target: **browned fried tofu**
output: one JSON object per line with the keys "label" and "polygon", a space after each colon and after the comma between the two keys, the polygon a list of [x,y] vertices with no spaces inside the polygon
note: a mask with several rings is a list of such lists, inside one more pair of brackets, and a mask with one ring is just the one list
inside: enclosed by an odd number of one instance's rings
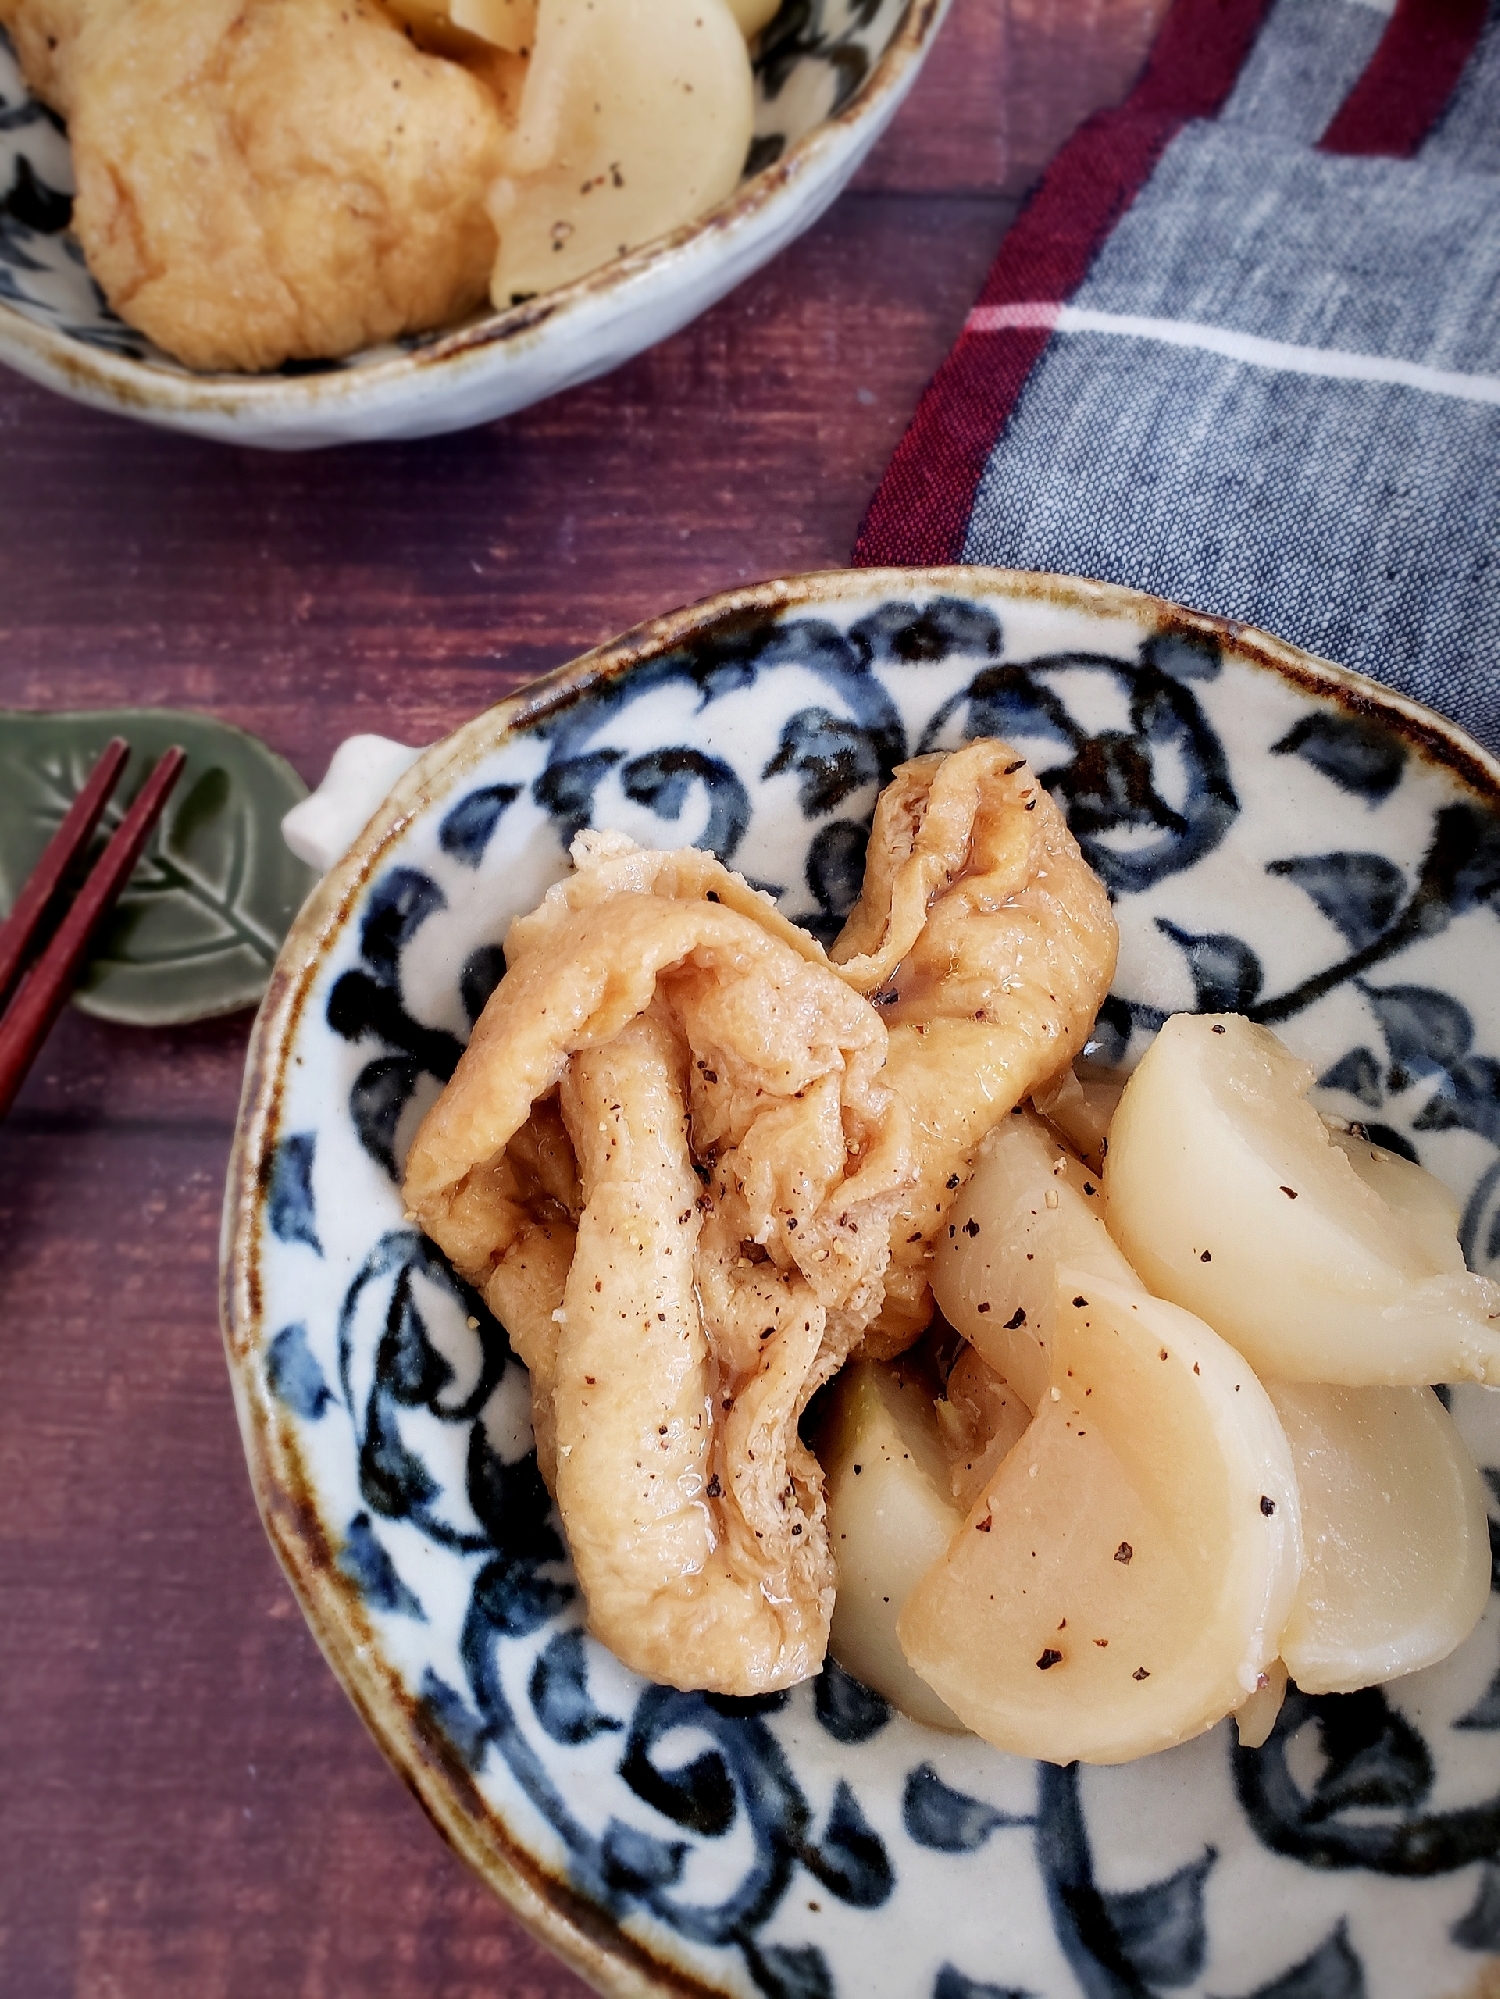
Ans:
{"label": "browned fried tofu", "polygon": [[259,372],[288,360],[335,356],[451,321],[484,301],[497,244],[482,198],[496,170],[503,125],[493,94],[457,64],[420,52],[373,0],[0,0],[31,80],[68,115],[79,190],[73,220],[90,268],[118,313],[190,367]]}
{"label": "browned fried tofu", "polygon": [[100,19],[129,5],[129,0],[0,0],[0,25],[12,38],[28,84],[38,97],[66,117],[71,105],[71,66],[85,19]]}

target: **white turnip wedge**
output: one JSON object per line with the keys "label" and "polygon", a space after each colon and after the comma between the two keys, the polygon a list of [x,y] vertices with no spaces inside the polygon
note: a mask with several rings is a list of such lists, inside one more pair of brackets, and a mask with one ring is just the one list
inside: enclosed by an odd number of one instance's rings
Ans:
{"label": "white turnip wedge", "polygon": [[441,47],[443,28],[460,28],[485,43],[520,57],[527,53],[536,37],[536,0],[385,0],[391,13],[414,28],[433,34]]}
{"label": "white turnip wedge", "polygon": [[1010,1383],[1006,1382],[972,1346],[966,1346],[952,1369],[935,1411],[943,1446],[948,1458],[949,1488],[960,1512],[966,1514],[985,1482],[993,1477],[1003,1459],[1029,1428],[1033,1413]]}
{"label": "white turnip wedge", "polygon": [[1446,1272],[1461,1273],[1466,1268],[1458,1239],[1462,1205],[1449,1188],[1433,1174],[1400,1155],[1373,1143],[1359,1131],[1329,1126],[1329,1139],[1348,1159],[1355,1172],[1391,1210],[1401,1216],[1404,1225],[1420,1236]]}
{"label": "white turnip wedge", "polygon": [[1001,1121],[984,1139],[971,1177],[957,1197],[933,1263],[932,1288],[943,1314],[1034,1410],[1050,1383],[1049,1354],[1054,1311],[1053,1274],[1061,1261],[1081,1272],[1133,1287],[1139,1280],[1108,1234],[1101,1215],[1100,1176],[1064,1149],[1038,1117],[1019,1109]]}
{"label": "white turnip wedge", "polygon": [[535,39],[537,19],[537,0],[448,0],[448,11],[454,25],[506,51],[519,54],[528,53]]}
{"label": "white turnip wedge", "polygon": [[1119,1763],[1178,1743],[1214,1725],[1258,1688],[1275,1658],[1301,1572],[1300,1509],[1290,1450],[1272,1405],[1244,1360],[1202,1322],[1140,1289],[1063,1266],[1056,1268],[1049,1385],[1029,1430],[1003,1463],[943,1556],[912,1591],[897,1626],[909,1663],[971,1730],[1002,1750],[1055,1762]]}
{"label": "white turnip wedge", "polygon": [[1288,1673],[1284,1662],[1279,1659],[1270,1664],[1262,1676],[1262,1683],[1234,1713],[1239,1743],[1242,1748],[1257,1749],[1265,1745],[1273,1732],[1286,1696],[1288,1681]]}
{"label": "white turnip wedge", "polygon": [[507,143],[506,171],[492,189],[487,203],[500,239],[491,292],[496,307],[563,285],[702,214],[733,190],[742,174],[752,134],[753,84],[745,38],[726,0],[539,0],[533,51],[522,94],[519,125]]}
{"label": "white turnip wedge", "polygon": [[1332,1387],[1313,1384],[1266,1383],[1292,1451],[1302,1500],[1306,1566],[1280,1646],[1287,1668],[1299,1687],[1309,1693],[1351,1692],[1419,1669],[1446,1657],[1468,1636],[1484,1610],[1490,1590],[1491,1556],[1483,1484],[1450,1416],[1430,1388]]}
{"label": "white turnip wedge", "polygon": [[1148,1287],[1208,1320],[1261,1372],[1276,1379],[1392,1386],[1467,1379],[1500,1385],[1500,1286],[1466,1272],[1451,1226],[1452,1204],[1420,1169],[1389,1158],[1359,1162],[1334,1138],[1305,1095],[1315,1075],[1267,1030],[1237,1016],[1179,1016],[1169,1019],[1131,1078],[1111,1126],[1105,1176],[1105,1214],[1111,1232]]}
{"label": "white turnip wedge", "polygon": [[748,40],[768,25],[778,11],[779,0],[728,0],[729,7],[742,33]]}
{"label": "white turnip wedge", "polygon": [[906,1661],[896,1635],[897,1618],[911,1588],[947,1548],[963,1518],[950,1496],[948,1465],[934,1412],[935,1384],[899,1364],[853,1362],[839,1376],[819,1442],[826,1480],[827,1529],[838,1570],[838,1587],[828,1649],[842,1666],[914,1719],[954,1731],[962,1725]]}
{"label": "white turnip wedge", "polygon": [[1124,1087],[1124,1077],[1086,1073],[1082,1077],[1069,1067],[1030,1095],[1033,1109],[1067,1142],[1085,1163],[1096,1169],[1101,1168],[1107,1149],[1107,1133]]}

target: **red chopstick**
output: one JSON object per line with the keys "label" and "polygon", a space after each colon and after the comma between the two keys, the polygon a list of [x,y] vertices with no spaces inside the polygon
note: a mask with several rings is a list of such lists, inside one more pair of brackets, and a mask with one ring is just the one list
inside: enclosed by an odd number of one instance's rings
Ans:
{"label": "red chopstick", "polygon": [[[124,888],[183,768],[186,754],[174,746],[163,755],[119,824],[48,944],[30,966],[0,1020],[0,1117],[4,1116],[68,996],[92,936]],[[14,985],[43,917],[71,863],[86,846],[129,755],[128,745],[117,737],[106,748],[22,890],[12,914],[0,928],[0,1004]]]}
{"label": "red chopstick", "polygon": [[27,952],[46,911],[70,864],[89,840],[129,757],[129,744],[117,736],[108,743],[27,880],[12,911],[0,929],[0,1008],[4,1003],[19,976]]}

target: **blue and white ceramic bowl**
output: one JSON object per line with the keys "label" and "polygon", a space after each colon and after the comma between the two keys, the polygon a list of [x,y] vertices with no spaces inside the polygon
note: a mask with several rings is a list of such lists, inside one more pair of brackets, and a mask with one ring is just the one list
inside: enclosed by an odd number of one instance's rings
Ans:
{"label": "blue and white ceramic bowl", "polygon": [[[423,755],[312,899],[285,946],[255,1036],[226,1207],[224,1327],[250,1464],[267,1527],[327,1655],[380,1742],[452,1842],[542,1936],[607,1993],[894,1999],[1456,1999],[1500,1992],[1500,1604],[1444,1666],[1362,1695],[1290,1699],[1267,1747],[1245,1753],[1228,1723],[1182,1748],[1115,1770],[1036,1766],[909,1723],[834,1667],[790,1694],[738,1702],[647,1686],[591,1640],[530,1442],[528,1384],[503,1331],[403,1215],[397,1166],[500,972],[503,929],[557,877],[579,826],[616,826],[653,845],[707,844],[828,938],[855,896],[876,789],[905,755],[993,732],[1027,748],[1116,898],[1124,948],[1094,1054],[1127,1064],[1171,1010],[1237,1008],[1269,1022],[1318,1067],[1325,1104],[1426,1163],[1461,1194],[1470,1262],[1500,1262],[1500,767],[1435,715],[1271,640],[1112,586],[980,570],[842,573],[741,591],[652,625],[554,675]],[[1500,1405],[1459,1389],[1452,1406],[1500,1496]]]}
{"label": "blue and white ceramic bowl", "polygon": [[66,138],[51,113],[28,94],[5,35],[0,32],[0,360],[77,400],[161,425],[239,444],[289,449],[361,440],[426,436],[493,420],[606,371],[681,328],[810,227],[853,175],[913,83],[951,0],[787,0],[757,44],[755,138],[739,190],[708,214],[565,288],[437,335],[419,336],[323,366],[296,365],[264,376],[192,374],[110,313],[68,229],[73,181]]}

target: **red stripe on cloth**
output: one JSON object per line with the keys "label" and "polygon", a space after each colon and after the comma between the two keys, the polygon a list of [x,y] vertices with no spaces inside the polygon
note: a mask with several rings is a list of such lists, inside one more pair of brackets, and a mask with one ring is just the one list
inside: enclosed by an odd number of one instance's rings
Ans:
{"label": "red stripe on cloth", "polygon": [[1400,0],[1369,63],[1319,141],[1319,150],[1344,155],[1407,157],[1414,155],[1445,108],[1482,33],[1487,15],[1487,0]]}
{"label": "red stripe on cloth", "polygon": [[[1273,0],[1175,0],[1139,80],[1123,106],[1091,117],[1059,153],[1006,238],[981,294],[980,307],[1041,300],[1063,303],[1078,289],[1103,244],[1147,181],[1170,140],[1190,119],[1214,116],[1227,98]],[[973,501],[989,457],[1051,333],[1047,327],[1010,327],[995,333],[965,332],[928,387],[865,516],[853,558],[855,565],[932,565],[957,561],[962,553]]]}

